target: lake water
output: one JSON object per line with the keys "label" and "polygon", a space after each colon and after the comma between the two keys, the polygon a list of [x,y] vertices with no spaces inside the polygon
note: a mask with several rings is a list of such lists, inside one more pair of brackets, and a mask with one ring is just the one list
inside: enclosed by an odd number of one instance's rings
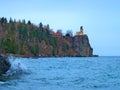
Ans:
{"label": "lake water", "polygon": [[0,90],[120,90],[120,57],[89,57],[83,58],[77,57],[73,57],[53,58],[35,58],[37,59],[29,58],[15,58],[11,57],[10,60],[12,65],[9,71],[4,75],[0,77]]}

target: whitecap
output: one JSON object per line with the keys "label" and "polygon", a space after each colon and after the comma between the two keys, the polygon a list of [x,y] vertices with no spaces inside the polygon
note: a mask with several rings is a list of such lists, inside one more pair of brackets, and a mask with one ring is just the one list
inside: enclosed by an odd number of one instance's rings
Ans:
{"label": "whitecap", "polygon": [[11,76],[17,74],[22,74],[28,71],[27,67],[20,61],[20,58],[19,61],[16,57],[10,56],[9,55],[8,59],[11,65],[10,69],[6,72],[7,73],[3,75],[6,76]]}

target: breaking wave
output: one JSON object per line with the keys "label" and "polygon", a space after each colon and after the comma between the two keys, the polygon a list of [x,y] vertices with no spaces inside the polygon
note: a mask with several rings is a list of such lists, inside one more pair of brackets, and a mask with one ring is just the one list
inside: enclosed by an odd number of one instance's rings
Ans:
{"label": "breaking wave", "polygon": [[16,60],[16,58],[12,56],[11,56],[8,58],[11,65],[10,69],[6,72],[6,75],[11,75],[23,73],[27,72],[27,68],[20,60]]}
{"label": "breaking wave", "polygon": [[20,78],[20,76],[28,73],[28,69],[27,68],[23,63],[21,60],[21,59],[16,58],[12,56],[9,56],[8,58],[9,62],[11,65],[9,69],[6,73],[1,76],[0,77],[0,81],[7,81],[8,80]]}

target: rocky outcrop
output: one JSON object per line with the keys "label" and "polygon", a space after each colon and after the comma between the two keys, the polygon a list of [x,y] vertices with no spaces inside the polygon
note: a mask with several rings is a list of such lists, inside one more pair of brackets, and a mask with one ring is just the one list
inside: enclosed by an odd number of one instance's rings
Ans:
{"label": "rocky outcrop", "polygon": [[3,73],[7,72],[10,67],[10,63],[8,62],[7,58],[0,55],[0,75],[5,74]]}
{"label": "rocky outcrop", "polygon": [[75,56],[80,56],[84,57],[93,56],[93,50],[90,45],[89,40],[87,35],[76,35],[78,36],[74,36],[73,39],[73,47],[74,51],[78,54]]}
{"label": "rocky outcrop", "polygon": [[[79,33],[78,31],[74,37],[72,34],[72,32],[67,31],[66,35],[63,35],[60,29],[56,32],[50,29],[49,25],[45,26],[41,23],[38,25],[37,26],[30,22],[30,21],[27,23],[26,24],[24,19],[23,21],[25,22],[17,21],[14,22],[12,21],[7,22],[6,20],[7,19],[3,17],[1,18],[0,19],[0,53],[4,55],[6,55],[13,54],[18,56],[33,57],[57,57],[76,56],[85,57],[92,56],[96,56],[98,55],[93,55],[93,50],[90,45],[89,41],[88,36],[84,34],[83,28],[81,25]],[[0,62],[4,62],[6,61],[2,61]],[[3,66],[0,67],[3,68],[1,67],[5,68]],[[6,68],[5,72],[7,70]],[[2,65],[4,64],[0,64]]]}

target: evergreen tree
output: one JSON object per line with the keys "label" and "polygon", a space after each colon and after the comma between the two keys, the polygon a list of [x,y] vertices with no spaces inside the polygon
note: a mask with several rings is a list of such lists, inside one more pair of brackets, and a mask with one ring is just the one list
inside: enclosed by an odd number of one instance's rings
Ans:
{"label": "evergreen tree", "polygon": [[30,25],[31,25],[31,21],[29,20],[27,24]]}
{"label": "evergreen tree", "polygon": [[13,23],[13,21],[11,17],[10,18],[9,23]]}
{"label": "evergreen tree", "polygon": [[73,34],[71,30],[67,30],[67,32],[65,36],[72,37],[73,35]]}
{"label": "evergreen tree", "polygon": [[41,30],[43,30],[43,25],[40,21],[39,28]]}
{"label": "evergreen tree", "polygon": [[23,24],[26,24],[26,22],[24,18],[22,21]]}

